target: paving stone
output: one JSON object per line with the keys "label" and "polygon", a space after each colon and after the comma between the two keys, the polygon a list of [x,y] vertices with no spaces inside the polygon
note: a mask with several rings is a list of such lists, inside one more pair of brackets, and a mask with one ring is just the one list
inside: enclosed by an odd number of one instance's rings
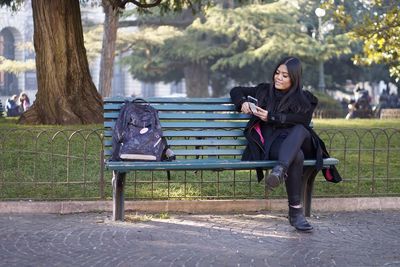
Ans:
{"label": "paving stone", "polygon": [[3,214],[0,218],[0,266],[400,266],[400,255],[398,251],[400,247],[400,213],[396,211],[377,211],[337,212],[314,213],[309,220],[314,225],[314,231],[310,233],[298,232],[288,224],[286,214],[275,212],[244,214],[204,215],[172,214],[169,219],[152,219],[148,221],[130,222],[111,222],[111,213],[93,213],[58,215],[52,214]]}

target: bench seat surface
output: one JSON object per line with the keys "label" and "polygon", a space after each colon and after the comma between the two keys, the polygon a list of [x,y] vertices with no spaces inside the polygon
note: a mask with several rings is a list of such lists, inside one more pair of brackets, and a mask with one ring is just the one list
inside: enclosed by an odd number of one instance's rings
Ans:
{"label": "bench seat surface", "polygon": [[[257,168],[269,169],[273,167],[277,164],[277,161],[242,161],[239,159],[188,159],[186,160],[179,160],[159,162],[126,162],[128,161],[120,162],[121,161],[115,162],[109,161],[106,163],[106,167],[111,170],[115,170],[121,172],[133,170],[241,170]],[[339,161],[334,158],[326,158],[324,161],[324,166],[336,165]],[[315,160],[304,160],[304,166],[315,166]]]}

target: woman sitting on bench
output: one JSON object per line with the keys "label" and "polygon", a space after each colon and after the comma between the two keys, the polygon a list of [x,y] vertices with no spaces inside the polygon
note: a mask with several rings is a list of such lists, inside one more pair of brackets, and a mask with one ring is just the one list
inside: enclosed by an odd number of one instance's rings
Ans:
{"label": "woman sitting on bench", "polygon": [[[246,114],[253,114],[247,125],[244,134],[249,142],[243,154],[242,160],[278,160],[279,164],[275,166],[266,178],[266,188],[270,189],[274,188],[285,182],[289,205],[289,223],[299,231],[309,231],[313,229],[304,216],[301,204],[301,197],[303,162],[305,158],[313,159],[317,158],[316,151],[322,155],[321,150],[314,147],[313,143],[318,143],[319,139],[309,126],[311,121],[313,112],[319,100],[311,93],[303,90],[301,81],[302,71],[300,60],[294,57],[283,58],[277,65],[272,76],[272,84],[264,83],[260,84],[255,87],[235,87],[230,91],[231,98],[238,110]],[[263,174],[258,171],[259,181]]]}

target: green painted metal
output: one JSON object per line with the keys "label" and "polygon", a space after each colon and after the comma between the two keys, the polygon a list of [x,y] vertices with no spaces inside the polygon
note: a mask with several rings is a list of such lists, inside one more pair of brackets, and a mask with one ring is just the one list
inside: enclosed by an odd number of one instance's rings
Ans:
{"label": "green painted metal", "polygon": [[[240,159],[247,141],[243,135],[243,130],[247,124],[249,116],[237,112],[234,106],[229,98],[209,98],[205,99],[181,98],[151,98],[147,100],[158,110],[164,134],[177,159],[172,161],[152,162],[131,162],[125,161],[115,162],[105,161],[105,167],[110,170],[117,171],[113,179],[113,220],[124,220],[124,203],[123,190],[125,182],[125,173],[138,170],[156,171],[183,170],[210,170],[214,171],[231,170],[249,170],[257,168],[269,169],[276,165],[278,161],[241,161]],[[106,98],[104,104],[104,128],[104,155],[106,159],[111,153],[111,144],[112,130],[118,117],[120,109],[126,98],[117,97],[115,98]],[[303,198],[306,215],[310,216],[312,185],[315,175],[311,171],[304,175],[305,181],[302,186]],[[324,166],[334,165],[338,163],[338,159],[324,159]],[[315,160],[304,160],[304,166],[312,166],[316,164]]]}
{"label": "green painted metal", "polygon": [[[180,97],[176,98],[164,97],[151,97],[144,99],[148,102],[153,103],[208,103],[222,104],[226,103],[230,104],[232,99],[228,98],[188,98]],[[114,97],[107,97],[104,99],[104,103],[123,103],[126,101],[131,101],[135,98],[131,97],[127,97],[118,96]]]}
{"label": "green painted metal", "polygon": [[[229,98],[199,98],[195,99],[179,98],[150,98],[151,105],[159,109],[159,114],[165,137],[177,157],[177,161],[167,162],[107,162],[106,165],[109,169],[122,171],[135,170],[146,170],[161,169],[165,170],[182,169],[250,169],[258,167],[271,168],[277,163],[273,161],[247,162],[240,161],[240,157],[247,142],[243,135],[243,130],[247,124],[249,116],[236,112]],[[106,129],[104,135],[105,156],[111,156],[111,144],[112,129],[118,116],[119,111],[126,98],[114,97],[105,99],[105,120],[104,125]],[[337,164],[337,159],[325,159],[324,164],[328,165]],[[305,165],[315,165],[315,160],[306,160]],[[197,157],[199,159],[186,159],[186,157],[192,158]]]}
{"label": "green painted metal", "polygon": [[[220,113],[213,113],[209,112],[205,113],[181,112],[183,113],[173,112],[175,113],[169,112],[159,112],[159,116],[160,120],[247,120],[251,117],[245,114],[239,113],[226,113],[228,112]],[[104,119],[118,119],[119,111],[115,111],[104,114]]]}
{"label": "green painted metal", "polygon": [[[168,141],[168,145],[173,146],[171,147],[178,146],[243,146],[247,144],[247,140],[243,139],[222,139],[224,140],[212,138],[214,139],[199,139],[191,140],[177,139],[173,139]],[[112,144],[111,140],[105,140],[104,142],[105,146],[111,146]]]}
{"label": "green painted metal", "polygon": [[[219,122],[213,121],[210,122],[206,121],[202,122],[196,121],[179,122],[161,121],[161,126],[165,129],[171,128],[194,129],[216,129],[239,128],[243,128],[246,126],[247,122],[239,121],[223,121]],[[115,124],[115,121],[107,121],[105,122],[104,123],[104,127],[107,128],[113,128]]]}
{"label": "green painted metal", "polygon": [[[176,149],[172,147],[174,154],[179,157],[190,156],[194,157],[197,156],[212,156],[216,157],[221,156],[241,156],[243,152],[244,149],[180,149]],[[111,155],[111,150],[107,150],[106,152],[105,150],[105,155]]]}
{"label": "green painted metal", "polygon": [[[233,104],[220,104],[216,105],[212,104],[172,104],[174,103],[166,104],[161,104],[155,103],[150,105],[160,111],[235,111],[235,108]],[[110,104],[105,104],[104,107],[104,111],[113,110],[117,111],[122,107],[123,103],[112,103]]]}
{"label": "green painted metal", "polygon": [[[227,160],[223,159],[204,159],[200,160],[193,159],[189,160],[179,160],[168,162],[107,162],[105,167],[110,170],[114,170],[123,172],[133,170],[215,170],[244,170],[258,168],[269,169],[276,165],[278,161],[242,161],[239,159],[231,159]],[[334,158],[324,159],[324,165],[325,167],[338,164],[338,160]],[[314,166],[316,162],[313,160],[304,160],[304,166]]]}
{"label": "green painted metal", "polygon": [[[164,136],[168,138],[177,137],[177,138],[186,137],[231,137],[235,138],[239,137],[243,137],[243,130],[222,130],[202,131],[180,130],[176,130],[176,131],[172,129],[173,130],[167,130],[163,131]],[[104,136],[107,137],[111,137],[112,135],[112,131],[110,130],[105,130],[104,132]]]}

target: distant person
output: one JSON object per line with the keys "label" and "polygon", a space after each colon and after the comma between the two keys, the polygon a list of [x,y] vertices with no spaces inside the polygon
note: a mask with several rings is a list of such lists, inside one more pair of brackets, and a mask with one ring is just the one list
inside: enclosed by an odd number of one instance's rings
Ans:
{"label": "distant person", "polygon": [[1,99],[0,100],[0,119],[3,115],[3,113],[4,109],[2,108],[4,108],[2,104]]}
{"label": "distant person", "polygon": [[13,95],[13,96],[8,99],[7,98],[6,107],[6,113],[8,117],[16,117],[20,115],[19,106],[17,103],[18,99],[18,97],[17,95]]}
{"label": "distant person", "polygon": [[397,108],[398,106],[398,96],[396,94],[392,93],[389,96],[389,107],[392,108]]}
{"label": "distant person", "polygon": [[351,99],[348,105],[348,112],[345,118],[346,119],[351,119],[355,118],[356,102],[354,99]]}
{"label": "distant person", "polygon": [[379,97],[379,105],[381,109],[386,108],[390,107],[389,106],[389,95],[387,90],[383,90]]}
{"label": "distant person", "polygon": [[21,113],[27,111],[30,107],[30,102],[29,98],[26,93],[22,92],[20,95],[19,99],[20,105],[20,111]]}
{"label": "distant person", "polygon": [[353,92],[355,99],[356,102],[360,96],[362,89],[357,85],[354,89]]}
{"label": "distant person", "polygon": [[348,108],[348,104],[349,104],[347,100],[345,98],[342,98],[341,102],[340,100],[340,104],[343,110],[347,110]]}

